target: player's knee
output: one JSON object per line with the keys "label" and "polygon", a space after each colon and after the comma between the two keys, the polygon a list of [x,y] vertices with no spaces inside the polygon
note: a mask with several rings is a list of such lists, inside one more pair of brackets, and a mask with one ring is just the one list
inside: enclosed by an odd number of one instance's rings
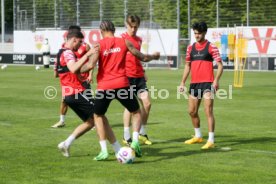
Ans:
{"label": "player's knee", "polygon": [[189,109],[188,112],[191,117],[195,117],[198,116],[198,112],[197,111],[193,109]]}
{"label": "player's knee", "polygon": [[134,115],[141,115],[141,111],[142,110],[138,109],[135,111],[131,112],[133,116]]}
{"label": "player's knee", "polygon": [[148,102],[143,103],[143,105],[146,110],[150,110],[151,106],[151,102],[150,101],[146,101]]}
{"label": "player's knee", "polygon": [[92,129],[90,128],[94,127],[94,119],[93,118],[89,118],[85,123],[87,124],[88,128]]}
{"label": "player's knee", "polygon": [[205,108],[204,110],[207,117],[213,116],[213,110],[210,108]]}

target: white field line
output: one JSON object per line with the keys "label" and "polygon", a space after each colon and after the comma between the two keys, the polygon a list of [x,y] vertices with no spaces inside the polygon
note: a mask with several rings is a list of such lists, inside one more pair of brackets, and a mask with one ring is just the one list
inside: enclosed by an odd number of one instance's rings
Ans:
{"label": "white field line", "polygon": [[269,154],[276,155],[276,151],[271,151],[259,150],[255,150],[245,149],[241,149],[239,150],[249,152],[260,153]]}
{"label": "white field line", "polygon": [[3,126],[12,126],[12,124],[10,122],[6,121],[0,121],[0,125]]}

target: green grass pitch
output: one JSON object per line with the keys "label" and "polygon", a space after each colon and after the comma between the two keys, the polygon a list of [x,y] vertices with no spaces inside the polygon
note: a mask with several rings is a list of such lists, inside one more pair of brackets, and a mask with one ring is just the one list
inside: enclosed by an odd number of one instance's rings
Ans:
{"label": "green grass pitch", "polygon": [[[182,76],[182,70],[146,70],[149,78],[148,87],[154,86],[158,91],[153,95],[157,96],[158,92],[163,98],[169,91],[169,98],[165,99],[158,98],[152,100],[152,110],[149,120],[148,133],[154,144],[150,146],[142,145],[143,158],[136,158],[134,165],[122,165],[116,161],[110,145],[109,146],[110,156],[108,160],[99,162],[93,161],[93,157],[97,155],[100,149],[95,130],[89,132],[74,142],[71,148],[71,158],[64,158],[57,149],[57,144],[66,138],[80,122],[77,116],[70,110],[67,115],[66,122],[66,127],[59,129],[50,128],[59,118],[60,88],[58,79],[54,79],[52,69],[43,69],[36,71],[34,67],[22,67],[10,66],[5,70],[0,70],[0,184],[27,184],[31,183],[38,184],[69,184],[134,184],[138,183],[147,184],[178,184],[182,183],[193,184],[226,184],[231,183],[265,184],[276,183],[276,72],[245,72],[244,86],[241,90],[233,88],[232,99],[216,99],[214,109],[216,120],[216,148],[209,151],[200,151],[202,144],[194,145],[184,145],[183,141],[188,138],[194,133],[190,119],[187,112],[187,102],[186,98],[177,99],[176,91]],[[108,111],[107,115],[118,139],[121,141],[123,134],[122,116],[123,108],[118,102],[113,101]],[[229,87],[233,82],[233,72],[225,71],[220,82],[221,88],[229,92]],[[51,100],[44,97],[44,89],[48,86],[54,86],[58,91],[57,97]],[[202,105],[200,111],[202,130],[205,140],[207,137],[207,124]],[[221,150],[222,147],[231,147],[230,151]]]}

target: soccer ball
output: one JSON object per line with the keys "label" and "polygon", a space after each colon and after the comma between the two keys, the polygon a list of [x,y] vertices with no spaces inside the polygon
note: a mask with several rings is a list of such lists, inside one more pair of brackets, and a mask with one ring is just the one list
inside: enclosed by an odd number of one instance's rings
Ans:
{"label": "soccer ball", "polygon": [[7,68],[7,65],[5,64],[1,66],[1,69],[4,70]]}
{"label": "soccer ball", "polygon": [[38,70],[40,69],[40,66],[36,66],[35,69]]}
{"label": "soccer ball", "polygon": [[134,162],[135,157],[135,153],[133,149],[129,147],[122,147],[119,151],[116,156],[118,161],[123,164],[130,164]]}

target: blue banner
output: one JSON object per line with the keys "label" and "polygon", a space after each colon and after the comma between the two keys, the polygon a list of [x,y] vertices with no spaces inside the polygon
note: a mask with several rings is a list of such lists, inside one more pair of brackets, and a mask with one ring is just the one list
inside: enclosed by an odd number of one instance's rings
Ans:
{"label": "blue banner", "polygon": [[227,56],[228,42],[228,35],[221,35],[221,57],[223,61],[226,61],[227,60]]}

